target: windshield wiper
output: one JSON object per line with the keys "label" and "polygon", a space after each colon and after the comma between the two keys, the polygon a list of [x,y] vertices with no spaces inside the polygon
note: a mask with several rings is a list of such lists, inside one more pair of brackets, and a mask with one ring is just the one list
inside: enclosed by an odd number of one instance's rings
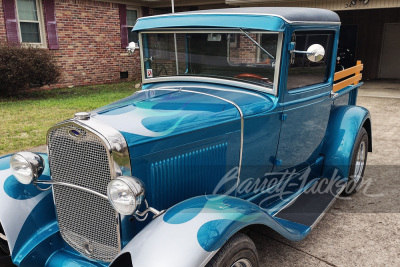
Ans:
{"label": "windshield wiper", "polygon": [[268,55],[273,59],[276,59],[266,50],[256,41],[246,32],[243,29],[239,28],[239,30],[243,33],[257,46],[264,52]]}

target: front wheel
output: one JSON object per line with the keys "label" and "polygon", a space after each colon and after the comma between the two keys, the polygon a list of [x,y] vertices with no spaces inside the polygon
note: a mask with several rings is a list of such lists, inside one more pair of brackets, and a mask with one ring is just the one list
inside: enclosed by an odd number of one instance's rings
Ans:
{"label": "front wheel", "polygon": [[207,265],[207,267],[259,267],[258,255],[254,242],[246,235],[242,233],[237,233],[227,241],[227,242],[218,252],[211,260]]}
{"label": "front wheel", "polygon": [[362,180],[364,175],[365,167],[367,159],[368,149],[368,136],[367,132],[365,128],[361,128],[358,134],[352,154],[352,159],[349,173],[348,180],[346,187],[343,192],[343,195],[350,195],[356,193],[360,189]]}

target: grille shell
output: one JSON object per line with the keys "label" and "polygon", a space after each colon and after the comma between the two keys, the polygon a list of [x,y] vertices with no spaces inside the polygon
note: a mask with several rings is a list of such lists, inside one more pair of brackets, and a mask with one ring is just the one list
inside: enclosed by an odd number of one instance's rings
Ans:
{"label": "grille shell", "polygon": [[[71,187],[60,185],[53,185],[53,192],[60,232],[65,241],[76,250],[90,258],[107,262],[112,261],[121,249],[118,215],[107,200],[93,194]],[[80,186],[97,192],[106,195],[107,186],[112,177],[112,158],[101,136],[88,128],[72,123],[56,126],[48,132],[49,161],[53,182],[61,182]],[[78,136],[70,134],[71,130],[79,132]]]}

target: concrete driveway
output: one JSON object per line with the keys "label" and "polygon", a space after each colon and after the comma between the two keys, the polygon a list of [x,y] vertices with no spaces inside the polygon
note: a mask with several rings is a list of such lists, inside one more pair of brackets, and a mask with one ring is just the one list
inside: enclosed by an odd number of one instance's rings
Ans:
{"label": "concrete driveway", "polygon": [[372,118],[373,140],[373,153],[368,153],[368,162],[364,179],[372,183],[365,187],[350,199],[338,199],[325,216],[307,238],[299,242],[291,242],[279,236],[276,232],[261,229],[251,234],[255,241],[260,258],[261,266],[352,266],[400,266],[400,81],[394,82],[375,82],[368,82],[361,87],[357,104],[370,110]]}
{"label": "concrete driveway", "polygon": [[[305,240],[298,242],[291,242],[281,237],[271,230],[260,229],[250,234],[257,245],[261,266],[370,266],[400,266],[400,133],[400,82],[381,82],[367,82],[359,92],[358,104],[369,109],[372,116],[373,140],[373,153],[369,153],[367,166],[364,179],[371,183],[349,199],[338,199],[329,211]],[[35,151],[45,151],[45,146],[31,149]]]}

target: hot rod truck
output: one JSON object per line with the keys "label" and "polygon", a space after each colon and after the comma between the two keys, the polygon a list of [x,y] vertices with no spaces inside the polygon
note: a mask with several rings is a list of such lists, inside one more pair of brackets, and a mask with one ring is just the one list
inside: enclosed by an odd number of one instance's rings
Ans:
{"label": "hot rod truck", "polygon": [[270,228],[290,240],[303,240],[339,195],[355,193],[360,187],[368,154],[371,150],[371,123],[369,111],[355,104],[363,65],[359,63],[352,68],[335,73],[335,66],[340,24],[337,14],[327,10],[299,8],[237,8],[179,13],[140,18],[133,29],[139,34],[143,89],[129,97],[89,113],[77,113],[74,118],[60,123],[49,129],[47,136],[48,153],[21,152],[0,157],[0,195],[1,249],[8,253],[14,264],[21,266],[206,266],[258,266],[257,250],[248,233],[254,226]]}

